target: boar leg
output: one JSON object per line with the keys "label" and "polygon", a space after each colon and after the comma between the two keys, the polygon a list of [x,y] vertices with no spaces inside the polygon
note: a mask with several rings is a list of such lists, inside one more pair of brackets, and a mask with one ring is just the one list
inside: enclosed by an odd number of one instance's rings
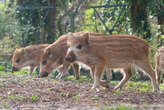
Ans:
{"label": "boar leg", "polygon": [[162,83],[162,73],[161,75],[162,71],[160,69],[160,67],[159,69],[157,65],[155,68],[155,71],[158,76],[157,81],[158,79],[158,84]]}
{"label": "boar leg", "polygon": [[35,67],[34,65],[30,65],[30,75],[32,75],[32,73]]}
{"label": "boar leg", "polygon": [[119,89],[120,87],[120,90],[131,77],[132,75],[131,66],[129,66],[123,69],[123,73],[121,74],[123,74],[123,78],[120,82],[120,83],[115,86],[114,89],[115,90]]}
{"label": "boar leg", "polygon": [[153,92],[155,92],[159,91],[159,87],[157,79],[157,75],[156,75],[154,70],[152,68],[149,62],[149,60],[144,61],[146,60],[142,61],[140,61],[136,62],[136,64],[137,66],[145,71],[145,74],[146,72],[149,77],[150,77],[153,87]]}
{"label": "boar leg", "polygon": [[110,80],[111,82],[112,74],[111,75],[112,71],[111,69],[106,69],[106,78],[109,84]]}
{"label": "boar leg", "polygon": [[67,62],[63,64],[61,68],[59,68],[60,73],[56,76],[57,79],[61,79],[68,75],[69,74],[66,74],[70,65],[71,64]]}
{"label": "boar leg", "polygon": [[73,67],[74,71],[76,80],[77,80],[81,77],[80,76],[79,64],[75,63],[74,62]]}
{"label": "boar leg", "polygon": [[94,80],[95,67],[96,66],[91,66],[90,73],[92,79]]}
{"label": "boar leg", "polygon": [[[105,65],[104,67],[103,64],[101,66],[99,65],[95,67],[95,72],[93,73],[94,75],[94,83],[92,87],[92,89],[98,89],[101,83],[100,78],[101,80],[101,76],[104,70]],[[92,70],[93,70],[93,69],[92,68]],[[102,84],[102,86],[103,86],[103,85]]]}

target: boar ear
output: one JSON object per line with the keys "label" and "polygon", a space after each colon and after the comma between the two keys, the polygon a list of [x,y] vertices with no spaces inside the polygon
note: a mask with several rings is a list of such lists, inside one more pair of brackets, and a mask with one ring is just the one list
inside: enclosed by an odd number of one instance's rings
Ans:
{"label": "boar ear", "polygon": [[86,44],[89,44],[89,33],[86,33],[82,36],[84,36],[84,40]]}
{"label": "boar ear", "polygon": [[74,36],[72,32],[69,32],[68,35],[72,37]]}
{"label": "boar ear", "polygon": [[46,54],[49,55],[51,54],[51,49],[49,48],[46,49]]}
{"label": "boar ear", "polygon": [[23,47],[22,49],[18,50],[19,51],[22,53],[26,52],[25,51]]}

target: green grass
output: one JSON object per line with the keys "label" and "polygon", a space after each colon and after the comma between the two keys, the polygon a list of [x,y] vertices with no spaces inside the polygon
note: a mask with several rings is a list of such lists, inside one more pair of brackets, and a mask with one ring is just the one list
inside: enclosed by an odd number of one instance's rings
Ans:
{"label": "green grass", "polygon": [[9,109],[10,107],[10,105],[6,103],[1,105],[3,106],[2,107],[6,109]]}
{"label": "green grass", "polygon": [[20,70],[18,71],[13,73],[13,74],[18,75],[28,75],[29,71],[30,70]]}
{"label": "green grass", "polygon": [[159,85],[161,86],[159,87],[161,91],[164,91],[164,83]]}
{"label": "green grass", "polygon": [[19,96],[16,98],[20,101],[25,101],[27,98],[24,96]]}
{"label": "green grass", "polygon": [[0,71],[4,71],[5,70],[5,66],[1,65],[0,66]]}
{"label": "green grass", "polygon": [[0,87],[4,87],[6,85],[4,83],[0,81]]}
{"label": "green grass", "polygon": [[14,100],[15,100],[15,95],[14,94],[10,94],[8,97],[9,99]]}
{"label": "green grass", "polygon": [[109,106],[104,107],[104,109],[102,110],[136,110],[132,107],[128,107],[123,105],[119,106],[113,107],[107,107]]}
{"label": "green grass", "polygon": [[81,101],[80,100],[80,99],[79,95],[77,95],[72,98],[77,102]]}
{"label": "green grass", "polygon": [[151,91],[152,89],[152,87],[151,82],[147,81],[143,81],[145,82],[141,81],[136,82],[130,81],[126,84],[125,88],[128,89],[134,89],[138,91],[145,92]]}
{"label": "green grass", "polygon": [[34,94],[31,98],[32,102],[37,102],[39,99],[38,95],[36,94]]}

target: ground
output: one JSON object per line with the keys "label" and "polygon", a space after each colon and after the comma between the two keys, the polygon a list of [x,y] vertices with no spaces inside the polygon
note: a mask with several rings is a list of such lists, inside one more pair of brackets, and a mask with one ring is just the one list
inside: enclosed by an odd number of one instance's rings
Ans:
{"label": "ground", "polygon": [[[164,84],[159,85],[161,90],[160,93],[154,93],[150,91],[152,91],[151,82],[130,82],[121,90],[114,91],[110,91],[106,89],[101,89],[98,93],[98,91],[91,90],[92,82],[91,80],[85,80],[84,76],[81,76],[81,79],[78,81],[74,80],[74,77],[72,76],[65,80],[57,80],[50,78],[38,78],[27,75],[4,74],[0,76],[0,109],[19,110],[113,110],[110,108],[119,107],[127,107],[127,109],[119,109],[122,110],[164,110]],[[118,82],[113,80],[110,85],[115,86]]]}

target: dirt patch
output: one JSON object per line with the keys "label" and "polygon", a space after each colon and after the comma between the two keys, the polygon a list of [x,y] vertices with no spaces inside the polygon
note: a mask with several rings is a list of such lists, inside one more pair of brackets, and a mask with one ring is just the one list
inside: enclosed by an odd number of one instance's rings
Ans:
{"label": "dirt patch", "polygon": [[164,108],[164,92],[159,93],[145,92],[140,92],[140,91],[124,89],[120,91],[116,91],[112,92],[108,90],[102,90],[98,92],[91,90],[91,88],[92,84],[85,82],[80,83],[76,81],[57,81],[53,79],[49,79],[45,78],[46,79],[38,78],[33,78],[29,76],[13,75],[7,75],[9,76],[4,76],[0,78],[0,109],[4,108],[8,109],[21,110],[29,110],[33,109],[38,110],[42,109],[51,110],[58,110],[56,109],[63,110],[99,110],[106,106],[112,106],[121,105],[132,106],[135,108],[144,108],[150,110],[163,110]]}

